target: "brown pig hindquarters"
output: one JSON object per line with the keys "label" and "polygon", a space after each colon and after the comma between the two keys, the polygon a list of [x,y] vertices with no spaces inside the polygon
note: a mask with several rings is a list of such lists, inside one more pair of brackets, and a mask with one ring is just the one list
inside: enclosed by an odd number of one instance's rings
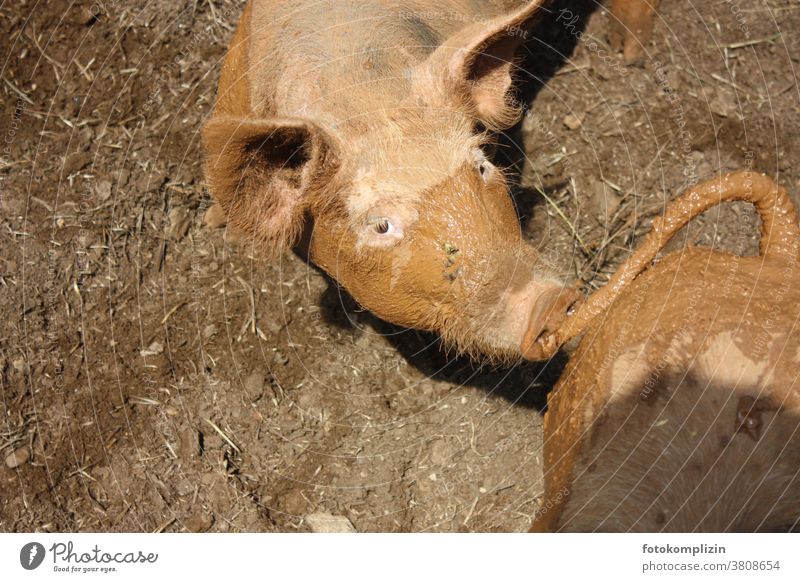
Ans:
{"label": "brown pig hindquarters", "polygon": [[392,323],[439,332],[456,348],[500,359],[518,358],[525,331],[543,333],[557,327],[579,294],[566,288],[522,237],[503,173],[485,156],[486,131],[508,128],[520,113],[508,100],[515,52],[541,5],[542,0],[353,2],[346,0],[264,0],[248,3],[222,69],[216,110],[204,128],[207,182],[231,225],[274,253],[299,244],[313,261],[346,288],[360,304]]}
{"label": "brown pig hindquarters", "polygon": [[[706,201],[738,198],[756,201],[762,220],[762,256],[742,257],[699,247],[674,252],[624,286],[607,310],[596,313],[550,399],[545,420],[545,501],[534,525],[536,531],[777,531],[797,529],[800,522],[800,329],[800,274],[797,260],[800,240],[795,212],[785,192],[763,176],[742,173],[711,180],[687,193],[655,230],[670,228],[666,237],[655,236],[646,241],[661,244],[692,214],[711,206]],[[637,270],[647,262],[636,257]],[[579,311],[590,308],[592,296]],[[631,274],[621,273],[618,282]]]}

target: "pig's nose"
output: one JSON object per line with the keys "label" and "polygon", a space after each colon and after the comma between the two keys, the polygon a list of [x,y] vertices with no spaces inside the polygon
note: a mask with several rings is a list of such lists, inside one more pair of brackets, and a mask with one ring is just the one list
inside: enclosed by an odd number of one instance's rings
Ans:
{"label": "pig's nose", "polygon": [[583,299],[583,295],[575,289],[570,287],[554,287],[542,293],[535,303],[529,318],[525,335],[522,341],[521,350],[523,357],[532,360],[548,359],[557,346],[548,345],[548,338],[555,342],[550,336],[557,330],[579,302]]}

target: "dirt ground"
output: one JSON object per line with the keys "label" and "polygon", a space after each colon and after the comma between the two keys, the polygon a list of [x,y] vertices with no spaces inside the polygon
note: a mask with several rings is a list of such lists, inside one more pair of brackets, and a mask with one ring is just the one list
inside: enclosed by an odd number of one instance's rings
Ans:
{"label": "dirt ground", "polygon": [[[525,531],[542,495],[542,408],[563,360],[497,369],[446,355],[434,336],[389,326],[364,312],[320,273],[290,253],[271,263],[202,224],[210,199],[203,185],[198,131],[213,105],[220,62],[242,8],[240,0],[61,1],[0,4],[0,149],[0,531],[308,531],[310,513],[346,516],[358,531]],[[525,235],[565,270],[599,287],[648,228],[649,220],[688,183],[726,170],[746,167],[765,172],[795,192],[800,191],[800,84],[800,4],[795,0],[692,2],[665,0],[642,67],[625,68],[606,42],[608,16],[602,8],[558,1],[527,44],[520,93],[527,109],[523,123],[500,141],[499,157],[520,173],[515,193]],[[678,243],[712,244],[744,254],[756,250],[757,218],[745,204],[712,209]],[[574,24],[564,9],[582,17]]]}

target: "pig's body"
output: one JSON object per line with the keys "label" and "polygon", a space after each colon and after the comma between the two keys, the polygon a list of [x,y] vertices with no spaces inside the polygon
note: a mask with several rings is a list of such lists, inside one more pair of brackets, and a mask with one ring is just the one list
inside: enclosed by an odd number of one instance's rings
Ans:
{"label": "pig's body", "polygon": [[[544,448],[546,499],[534,529],[562,531],[784,531],[800,528],[800,263],[800,234],[794,209],[783,191],[761,176],[755,178],[764,230],[761,257],[740,257],[707,249],[691,248],[673,253],[633,281],[590,326],[547,404]],[[738,175],[744,193],[755,175]],[[683,198],[691,203],[708,194],[689,194]]]}
{"label": "pig's body", "polygon": [[354,137],[364,133],[367,126],[380,130],[385,113],[403,105],[411,91],[409,73],[431,55],[445,40],[467,24],[488,20],[523,5],[526,1],[424,2],[415,1],[369,2],[354,0],[269,0],[251,3],[250,27],[258,33],[250,35],[249,50],[252,75],[253,113],[260,116],[281,115],[312,117],[328,127],[339,129],[345,137]]}
{"label": "pig's body", "polygon": [[[563,510],[544,513],[549,528],[566,531],[783,531],[800,525],[800,328],[800,296],[797,265],[764,266],[759,259],[742,259],[706,250],[691,250],[671,256],[639,281],[610,310],[602,328],[592,330],[578,350],[547,416],[545,463],[552,492],[569,490]],[[787,272],[792,284],[783,288]]]}

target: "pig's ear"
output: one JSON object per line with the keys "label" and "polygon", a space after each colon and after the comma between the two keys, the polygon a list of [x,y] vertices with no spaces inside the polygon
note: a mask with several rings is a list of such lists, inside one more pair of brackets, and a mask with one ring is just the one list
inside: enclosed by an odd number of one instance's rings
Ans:
{"label": "pig's ear", "polygon": [[203,139],[207,154],[205,172],[210,191],[225,211],[229,225],[263,244],[269,252],[276,253],[296,243],[304,225],[305,213],[309,206],[309,188],[321,165],[328,147],[322,130],[303,119],[293,118],[254,120],[224,116],[217,116],[208,121],[203,129]]}
{"label": "pig's ear", "polygon": [[508,93],[511,88],[515,56],[520,45],[526,40],[531,20],[546,0],[532,0],[517,11],[500,16],[488,21],[471,24],[449,38],[428,58],[432,71],[444,69],[446,76],[460,88],[473,108],[475,116],[486,126],[495,130],[508,128],[516,122],[520,113],[520,108],[508,102]]}

